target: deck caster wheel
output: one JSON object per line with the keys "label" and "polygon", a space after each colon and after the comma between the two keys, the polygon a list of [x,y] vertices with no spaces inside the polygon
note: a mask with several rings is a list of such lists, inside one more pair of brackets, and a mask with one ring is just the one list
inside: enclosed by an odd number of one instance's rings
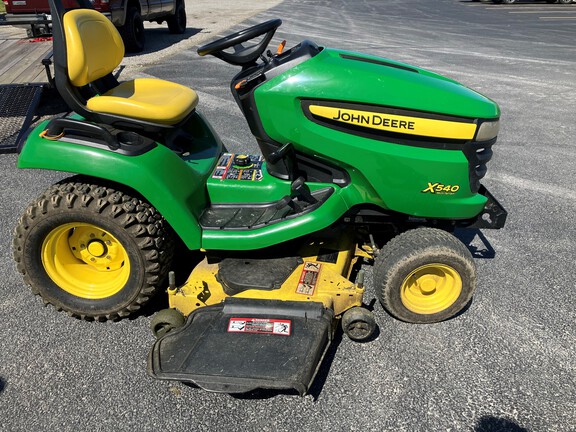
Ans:
{"label": "deck caster wheel", "polygon": [[364,341],[371,337],[376,329],[376,324],[375,319],[371,311],[361,307],[353,307],[345,312],[342,317],[341,325],[344,332],[349,338],[355,341]]}
{"label": "deck caster wheel", "polygon": [[151,321],[150,326],[152,332],[155,337],[159,339],[170,331],[183,326],[185,322],[185,318],[182,313],[175,309],[163,309],[154,315]]}

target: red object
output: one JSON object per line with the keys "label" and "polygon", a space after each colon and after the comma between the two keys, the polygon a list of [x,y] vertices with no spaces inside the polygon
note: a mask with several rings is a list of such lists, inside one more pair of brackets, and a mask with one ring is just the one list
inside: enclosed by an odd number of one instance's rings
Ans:
{"label": "red object", "polygon": [[[49,14],[50,10],[47,0],[2,0],[6,7],[6,12],[12,14],[40,14],[44,13]],[[109,2],[107,1],[95,0],[91,3],[97,11],[104,12],[110,11]],[[76,1],[72,0],[63,0],[63,4],[66,9],[69,9],[78,7]]]}
{"label": "red object", "polygon": [[53,37],[49,36],[51,37],[38,37],[31,39],[24,39],[19,41],[19,43],[27,43],[46,42],[51,42],[53,41]]}

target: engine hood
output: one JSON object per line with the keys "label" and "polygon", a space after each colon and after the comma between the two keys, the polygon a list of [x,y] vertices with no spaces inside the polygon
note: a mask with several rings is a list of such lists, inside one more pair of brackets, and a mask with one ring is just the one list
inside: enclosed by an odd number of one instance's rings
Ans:
{"label": "engine hood", "polygon": [[453,80],[432,72],[406,64],[386,59],[353,52],[324,48],[319,54],[271,80],[266,87],[273,93],[291,94],[301,99],[326,100],[366,105],[383,106],[393,108],[474,119],[492,119],[500,117],[500,110],[495,102]]}

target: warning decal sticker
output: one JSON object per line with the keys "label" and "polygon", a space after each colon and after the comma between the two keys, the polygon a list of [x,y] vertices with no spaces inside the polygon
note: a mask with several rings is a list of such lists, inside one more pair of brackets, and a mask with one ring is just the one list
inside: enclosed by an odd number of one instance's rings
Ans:
{"label": "warning decal sticker", "polygon": [[231,333],[247,333],[270,334],[288,336],[291,334],[291,321],[282,319],[242,318],[230,318],[227,331]]}
{"label": "warning decal sticker", "polygon": [[212,177],[213,179],[227,180],[261,181],[263,177],[262,172],[263,157],[260,155],[239,155],[244,162],[247,158],[249,161],[246,166],[239,166],[235,165],[235,159],[236,155],[232,153],[226,153],[221,155],[216,167],[213,172]]}
{"label": "warning decal sticker", "polygon": [[321,264],[316,262],[306,262],[302,271],[297,288],[296,289],[296,293],[310,296],[313,295],[316,288],[316,286],[321,267]]}

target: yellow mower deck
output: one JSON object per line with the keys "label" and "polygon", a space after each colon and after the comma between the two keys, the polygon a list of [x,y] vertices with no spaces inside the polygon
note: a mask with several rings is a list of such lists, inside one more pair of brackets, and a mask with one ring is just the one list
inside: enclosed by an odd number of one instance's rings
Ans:
{"label": "yellow mower deck", "polygon": [[[326,241],[312,240],[299,251],[303,262],[296,267],[279,288],[270,290],[248,289],[234,295],[236,298],[306,302],[318,302],[338,316],[355,306],[361,306],[364,289],[349,280],[354,265],[360,256],[369,256],[365,251],[357,247],[355,242],[351,236],[344,236],[338,239]],[[203,261],[195,267],[185,284],[181,287],[168,289],[169,303],[170,307],[179,310],[183,315],[187,316],[198,308],[219,304],[229,296],[217,276],[220,264],[206,256]]]}

